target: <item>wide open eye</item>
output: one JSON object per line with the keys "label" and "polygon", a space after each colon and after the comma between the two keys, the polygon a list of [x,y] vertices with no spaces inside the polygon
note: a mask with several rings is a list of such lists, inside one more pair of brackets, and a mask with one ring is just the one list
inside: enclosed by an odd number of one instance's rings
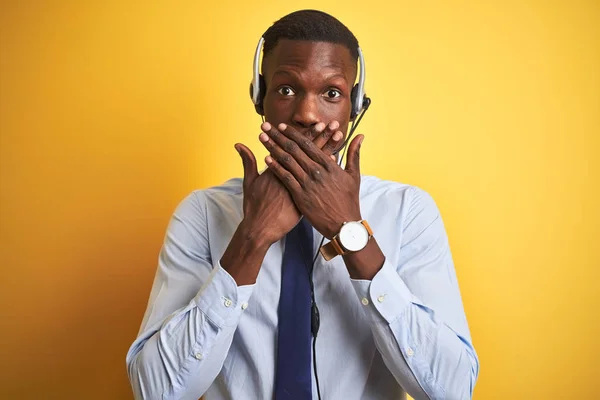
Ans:
{"label": "wide open eye", "polygon": [[287,86],[282,86],[276,91],[280,94],[284,96],[291,96],[295,95],[295,93],[293,89],[291,87]]}
{"label": "wide open eye", "polygon": [[341,95],[342,95],[340,91],[336,89],[328,89],[325,93],[324,95],[329,99],[333,99],[341,97]]}

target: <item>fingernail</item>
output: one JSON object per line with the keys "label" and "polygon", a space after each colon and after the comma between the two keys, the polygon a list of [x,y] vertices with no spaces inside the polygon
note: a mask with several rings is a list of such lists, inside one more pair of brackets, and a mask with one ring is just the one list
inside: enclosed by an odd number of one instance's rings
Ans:
{"label": "fingernail", "polygon": [[270,131],[272,128],[271,124],[267,122],[263,122],[265,123],[261,124],[261,129],[266,132]]}
{"label": "fingernail", "polygon": [[315,126],[315,131],[316,133],[320,133],[324,130],[326,125],[324,123],[320,122]]}
{"label": "fingernail", "polygon": [[338,129],[339,128],[339,124],[338,122],[334,120],[329,123],[329,129],[333,131],[334,130]]}
{"label": "fingernail", "polygon": [[337,131],[333,136],[333,140],[336,141],[340,140],[343,136],[343,133],[341,131]]}
{"label": "fingernail", "polygon": [[265,161],[267,164],[271,164],[273,161],[272,157],[270,156],[266,156]]}
{"label": "fingernail", "polygon": [[284,131],[287,127],[287,125],[283,123],[281,123],[278,125],[278,129],[281,131]]}
{"label": "fingernail", "polygon": [[361,145],[362,147],[362,144],[364,140],[364,138],[366,137],[362,136],[359,143],[359,149]]}
{"label": "fingernail", "polygon": [[259,140],[264,143],[268,141],[269,139],[268,135],[265,133],[261,133],[259,136]]}
{"label": "fingernail", "polygon": [[235,150],[241,155],[241,151],[239,147],[236,145],[234,145]]}

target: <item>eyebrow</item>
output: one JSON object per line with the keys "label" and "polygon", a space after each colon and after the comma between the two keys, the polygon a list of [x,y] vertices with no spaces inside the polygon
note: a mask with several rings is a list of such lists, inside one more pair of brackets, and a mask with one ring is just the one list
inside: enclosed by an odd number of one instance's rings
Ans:
{"label": "eyebrow", "polygon": [[[340,78],[344,80],[344,81],[348,81],[345,75],[341,73],[337,72],[324,76],[324,80],[329,80],[335,78]],[[276,70],[273,75],[273,77],[277,76],[278,75],[287,75],[296,78],[298,78],[298,74],[292,72],[287,70]]]}

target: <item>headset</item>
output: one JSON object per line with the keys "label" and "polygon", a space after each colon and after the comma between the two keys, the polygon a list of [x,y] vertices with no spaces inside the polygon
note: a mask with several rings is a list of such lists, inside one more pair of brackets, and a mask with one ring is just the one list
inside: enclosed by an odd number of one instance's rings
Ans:
{"label": "headset", "polygon": [[[348,143],[354,132],[371,103],[371,99],[365,95],[365,81],[366,75],[364,57],[361,49],[358,46],[359,72],[359,80],[353,87],[351,93],[351,104],[352,106],[350,119],[352,123],[349,134],[343,144],[332,154],[337,155],[344,148],[344,153],[338,159],[338,165],[342,166],[342,161],[345,154],[345,150]],[[260,57],[264,42],[264,37],[261,37],[256,48],[253,65],[253,77],[250,87],[250,96],[255,108],[256,112],[264,118],[264,111],[263,102],[266,91],[266,86],[264,78],[260,71]],[[313,275],[314,267],[320,252],[318,250],[313,259],[312,265],[306,265],[308,273],[311,292],[311,331],[313,338],[313,366],[319,400],[321,399],[320,389],[317,371],[316,356],[316,340],[320,323],[319,311],[317,306],[314,292]],[[319,246],[319,249],[323,244],[325,237],[323,237]]]}

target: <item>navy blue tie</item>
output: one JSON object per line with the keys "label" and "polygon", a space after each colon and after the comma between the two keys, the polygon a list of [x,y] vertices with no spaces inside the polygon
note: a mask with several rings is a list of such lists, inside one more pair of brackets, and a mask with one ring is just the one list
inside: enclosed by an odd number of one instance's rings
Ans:
{"label": "navy blue tie", "polygon": [[283,259],[281,291],[279,305],[279,310],[277,363],[274,400],[312,400],[311,356],[311,294],[308,271],[308,267],[312,265],[313,235],[312,227],[306,218],[302,218],[295,228],[287,234]]}

